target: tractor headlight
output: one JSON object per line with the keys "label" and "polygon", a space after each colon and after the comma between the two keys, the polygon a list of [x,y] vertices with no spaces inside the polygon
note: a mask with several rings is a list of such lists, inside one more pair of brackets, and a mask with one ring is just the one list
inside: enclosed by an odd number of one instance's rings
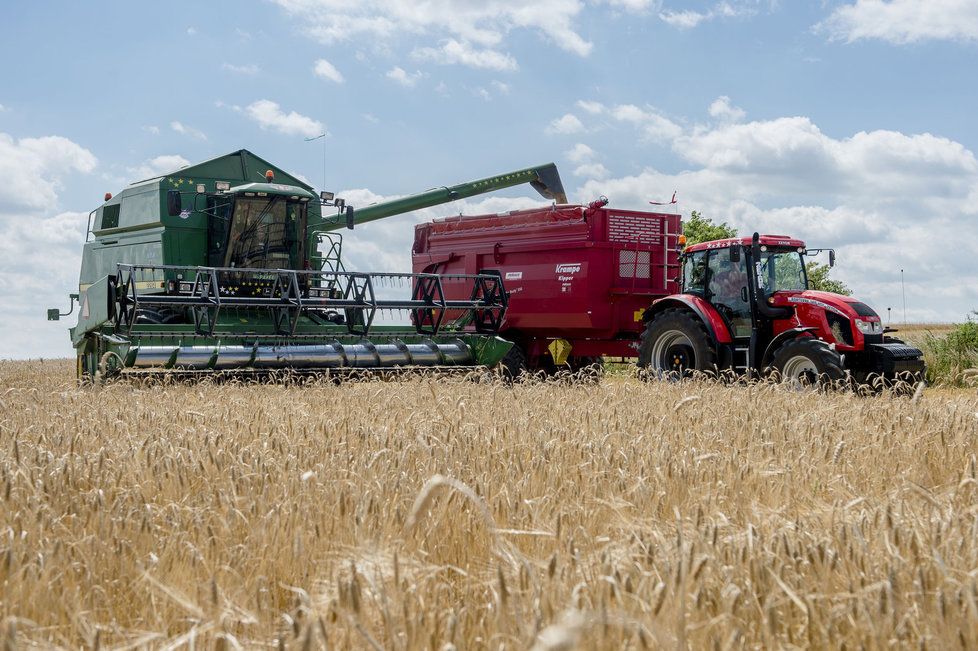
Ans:
{"label": "tractor headlight", "polygon": [[882,323],[879,321],[867,321],[859,319],[855,319],[856,328],[863,334],[881,334],[883,330]]}

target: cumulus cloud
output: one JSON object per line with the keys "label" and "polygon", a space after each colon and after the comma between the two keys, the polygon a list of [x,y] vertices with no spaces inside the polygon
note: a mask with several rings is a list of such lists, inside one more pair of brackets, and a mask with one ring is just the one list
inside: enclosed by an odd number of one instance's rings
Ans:
{"label": "cumulus cloud", "polygon": [[419,71],[413,73],[409,73],[399,66],[396,66],[388,71],[385,76],[396,83],[409,88],[415,86],[420,79],[424,77],[423,73]]}
{"label": "cumulus cloud", "polygon": [[928,40],[978,40],[978,4],[972,0],[894,0],[886,2],[882,0],[858,0],[853,4],[847,4],[836,8],[824,22],[816,28],[827,33],[831,38],[850,42],[871,39],[887,41],[896,44],[905,44]]}
{"label": "cumulus cloud", "polygon": [[437,48],[429,47],[415,48],[412,53],[412,58],[421,61],[431,61],[441,64],[461,64],[469,67],[487,69],[499,71],[514,71],[518,69],[518,64],[513,56],[491,49],[481,49],[473,48],[470,44],[453,39],[447,39]]}
{"label": "cumulus cloud", "polygon": [[322,134],[325,128],[323,123],[293,111],[285,112],[278,103],[267,99],[260,99],[242,109],[245,115],[257,123],[261,128],[266,130],[270,129],[288,135],[298,135],[306,137],[310,137]]}
{"label": "cumulus cloud", "polygon": [[170,126],[173,131],[182,135],[186,135],[195,139],[202,140],[207,140],[207,136],[201,131],[178,121],[171,121]]}
{"label": "cumulus cloud", "polygon": [[584,126],[580,119],[573,114],[569,113],[551,121],[546,130],[547,133],[554,134],[572,134],[579,133],[584,131]]}
{"label": "cumulus cloud", "polygon": [[[684,214],[694,208],[747,232],[758,231],[798,235],[814,246],[834,246],[840,251],[839,264],[834,273],[881,312],[900,301],[899,269],[906,269],[910,318],[917,320],[960,320],[978,305],[978,267],[970,263],[978,254],[978,162],[973,152],[954,140],[926,133],[908,134],[885,130],[859,132],[839,139],[829,136],[807,117],[794,116],[742,123],[720,120],[712,126],[700,125],[680,130],[666,142],[680,164],[681,172],[665,172],[650,166],[626,177],[587,180],[577,195],[582,202],[604,193],[619,207],[645,209],[649,200],[678,188]],[[575,146],[567,156],[591,165],[587,149]],[[641,130],[641,119],[624,119],[619,125]],[[728,115],[729,100],[712,112],[713,118]],[[954,244],[950,251],[948,241],[934,233],[953,234]],[[630,109],[618,114],[628,117],[639,115]]]}
{"label": "cumulus cloud", "polygon": [[676,137],[682,133],[682,126],[663,116],[653,108],[649,107],[643,109],[631,104],[612,106],[607,112],[616,120],[632,124],[638,127],[646,138],[655,141],[665,141]]}
{"label": "cumulus cloud", "polygon": [[315,75],[323,79],[337,83],[343,83],[345,80],[343,76],[337,68],[331,63],[324,59],[319,59],[315,62],[313,70]]}
{"label": "cumulus cloud", "polygon": [[[347,0],[274,0],[288,13],[298,18],[309,35],[321,42],[330,45],[347,40],[373,39],[390,43],[405,34],[430,38],[436,42],[451,38],[467,51],[476,52],[476,46],[484,53],[470,60],[499,65],[508,59],[488,54],[486,48],[498,48],[514,30],[531,30],[559,48],[580,56],[588,56],[593,45],[578,33],[574,23],[584,7],[580,0],[538,0],[530,4],[522,0],[491,0],[461,3],[453,0],[436,0],[420,3],[410,0],[362,0],[358,2]],[[459,52],[452,54],[442,52],[437,56],[456,57],[456,63],[465,63]],[[642,4],[637,0],[624,0],[623,5]]]}
{"label": "cumulus cloud", "polygon": [[0,187],[0,218],[9,213],[26,209],[50,209],[57,204],[57,193],[61,186],[62,179],[71,174],[92,172],[97,167],[97,159],[89,150],[64,137],[56,136],[15,139],[6,133],[0,133],[0,178],[4,179]]}
{"label": "cumulus cloud", "polygon": [[708,111],[711,116],[721,121],[730,122],[740,122],[746,115],[745,111],[738,107],[733,106],[729,97],[725,96],[720,96],[710,105]]}
{"label": "cumulus cloud", "polygon": [[178,170],[189,165],[190,161],[179,155],[171,154],[169,155],[161,155],[145,161],[140,165],[136,167],[132,167],[127,170],[134,181],[153,178]]}

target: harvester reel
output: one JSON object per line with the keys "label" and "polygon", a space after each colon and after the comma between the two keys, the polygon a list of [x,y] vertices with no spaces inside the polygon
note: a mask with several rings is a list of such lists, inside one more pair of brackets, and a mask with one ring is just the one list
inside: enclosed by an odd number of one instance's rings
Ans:
{"label": "harvester reel", "polygon": [[427,306],[412,309],[412,318],[419,333],[432,335],[437,333],[441,326],[445,313],[446,302],[440,276],[430,275],[419,276],[412,293],[412,299],[416,301],[423,301]]}

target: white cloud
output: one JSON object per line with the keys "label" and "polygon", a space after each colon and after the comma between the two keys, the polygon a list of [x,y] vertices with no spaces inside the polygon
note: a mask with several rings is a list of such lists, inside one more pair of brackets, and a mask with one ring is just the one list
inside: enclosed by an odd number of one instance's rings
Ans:
{"label": "white cloud", "polygon": [[431,61],[441,64],[458,64],[470,67],[500,71],[514,71],[518,69],[518,65],[515,59],[511,55],[502,53],[492,49],[475,49],[467,42],[448,39],[437,48],[427,47],[417,48],[412,51],[412,58],[422,61]]}
{"label": "white cloud", "polygon": [[436,42],[448,38],[484,48],[494,48],[503,43],[510,33],[517,30],[530,30],[538,33],[561,49],[582,56],[587,56],[593,46],[576,31],[574,23],[585,5],[579,0],[537,0],[529,4],[524,0],[486,0],[482,2],[459,2],[455,0],[432,0],[422,3],[410,0],[276,0],[287,12],[301,20],[306,32],[321,42],[330,45],[347,40],[371,39],[391,43],[405,35],[419,35],[432,38]]}
{"label": "white cloud", "polygon": [[197,30],[195,27],[191,26],[186,29],[186,31],[187,35],[192,36],[193,36],[197,34]]}
{"label": "white cloud", "polygon": [[262,99],[252,103],[243,109],[244,114],[257,123],[263,129],[271,129],[287,135],[298,135],[306,137],[312,137],[323,133],[325,129],[323,123],[293,111],[285,113],[276,102],[266,99]]}
{"label": "white cloud", "polygon": [[[960,320],[978,305],[978,267],[967,262],[978,258],[978,158],[960,143],[930,134],[908,134],[883,130],[860,132],[841,139],[825,135],[808,117],[785,117],[741,124],[728,121],[682,130],[667,142],[686,169],[669,174],[650,167],[624,178],[601,178],[585,149],[576,147],[582,175],[591,176],[576,195],[583,202],[605,193],[617,207],[645,209],[649,200],[678,190],[684,214],[693,209],[736,226],[744,233],[758,231],[798,235],[814,246],[835,246],[839,251],[839,264],[833,273],[879,311],[900,304],[899,268],[907,270],[909,318],[919,320]],[[624,118],[655,111],[617,111]],[[942,233],[954,233],[953,253],[948,254],[949,243]],[[642,130],[641,118],[621,122]]]}
{"label": "white cloud", "polygon": [[615,120],[633,124],[640,128],[645,137],[653,141],[666,141],[679,136],[682,132],[682,127],[671,120],[661,115],[654,108],[643,109],[631,104],[618,105],[609,109],[609,113]]}
{"label": "white cloud", "polygon": [[596,154],[592,148],[585,144],[581,143],[576,143],[573,148],[564,153],[565,155],[571,162],[580,164],[593,160]]}
{"label": "white cloud", "polygon": [[561,117],[553,120],[547,127],[546,132],[552,134],[572,134],[579,133],[584,131],[584,126],[580,119],[573,114],[568,113]]}
{"label": "white cloud", "polygon": [[160,134],[160,127],[153,125],[148,125],[141,128],[151,134],[156,135]]}
{"label": "white cloud", "polygon": [[589,179],[594,179],[599,180],[607,178],[611,172],[601,163],[588,163],[576,167],[573,172],[575,176],[585,177]]}
{"label": "white cloud", "polygon": [[0,133],[0,178],[4,179],[0,187],[0,221],[5,214],[26,209],[41,209],[52,210],[57,204],[57,194],[63,178],[74,173],[90,173],[97,167],[97,159],[90,151],[66,138],[58,136],[47,136],[39,138],[24,138],[17,140],[5,133]]}
{"label": "white cloud", "polygon": [[414,87],[420,79],[424,77],[423,73],[419,71],[413,73],[409,73],[397,66],[396,66],[386,73],[387,78],[405,87]]}
{"label": "white cloud", "polygon": [[576,104],[577,106],[586,112],[592,114],[602,114],[606,109],[605,105],[599,102],[580,100]]}
{"label": "white cloud", "polygon": [[500,94],[504,95],[509,94],[510,90],[510,86],[503,82],[496,80],[491,81],[491,86]]}
{"label": "white cloud", "polygon": [[665,10],[659,13],[659,18],[671,26],[681,29],[692,29],[702,23],[719,18],[730,18],[754,15],[757,11],[758,0],[743,0],[736,2],[724,0],[715,4],[706,11],[684,10],[679,11]]}
{"label": "white cloud", "polygon": [[199,140],[207,140],[207,136],[201,131],[177,121],[173,121],[169,124],[172,130],[183,135],[186,135]]}
{"label": "white cloud", "polygon": [[222,69],[236,74],[249,75],[254,75],[261,71],[257,64],[236,65],[227,63],[222,64]]}
{"label": "white cloud", "polygon": [[739,122],[746,116],[746,112],[740,108],[732,105],[729,96],[720,96],[710,105],[708,111],[711,116],[723,122]]}
{"label": "white cloud", "polygon": [[345,80],[343,76],[337,68],[331,63],[324,59],[317,59],[313,70],[315,75],[323,79],[337,83],[343,83]]}
{"label": "white cloud", "polygon": [[853,4],[847,4],[836,8],[826,20],[816,27],[826,32],[833,38],[850,42],[866,39],[882,40],[897,44],[905,44],[928,40],[978,40],[978,2],[970,0],[893,0],[886,2],[879,0],[858,0]]}
{"label": "white cloud", "polygon": [[4,112],[8,110],[3,104],[0,104],[0,112]]}
{"label": "white cloud", "polygon": [[160,176],[180,169],[190,164],[190,161],[179,155],[172,154],[170,155],[161,155],[145,161],[140,165],[136,167],[128,168],[133,181],[137,181]]}

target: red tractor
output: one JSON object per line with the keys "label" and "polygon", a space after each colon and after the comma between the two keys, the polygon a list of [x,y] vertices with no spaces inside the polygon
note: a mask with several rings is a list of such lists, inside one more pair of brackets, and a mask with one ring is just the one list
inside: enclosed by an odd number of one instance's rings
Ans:
{"label": "red tractor", "polygon": [[[640,339],[638,365],[657,375],[682,375],[690,371],[727,371],[757,375],[776,372],[786,379],[807,383],[844,380],[847,370],[855,382],[862,384],[891,383],[897,379],[913,383],[924,380],[925,365],[921,351],[887,335],[878,314],[859,300],[846,296],[808,289],[805,257],[825,250],[807,249],[803,241],[786,236],[755,234],[751,237],[706,242],[686,247],[681,257],[681,292],[655,300],[642,316],[647,325]],[[834,264],[835,252],[828,249],[830,266]]]}

